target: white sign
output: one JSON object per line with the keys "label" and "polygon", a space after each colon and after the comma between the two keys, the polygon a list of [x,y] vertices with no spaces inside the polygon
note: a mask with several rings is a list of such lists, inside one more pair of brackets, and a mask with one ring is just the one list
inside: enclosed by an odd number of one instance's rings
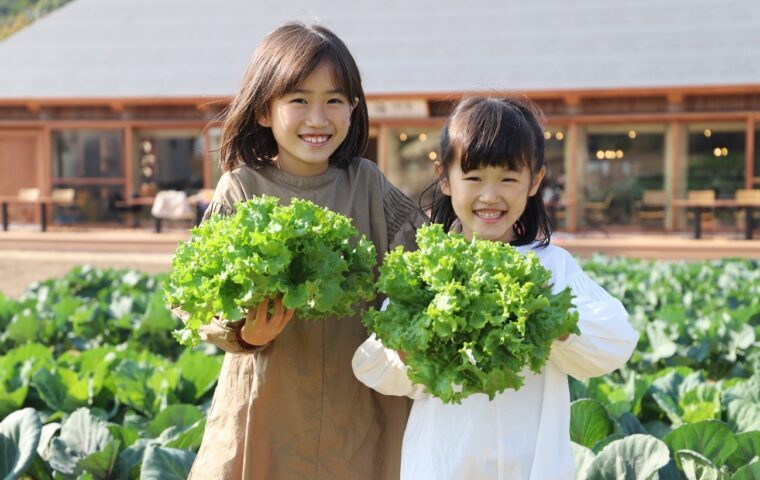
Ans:
{"label": "white sign", "polygon": [[425,118],[429,116],[428,105],[426,100],[422,99],[411,99],[407,100],[367,100],[368,112],[370,119],[387,118]]}

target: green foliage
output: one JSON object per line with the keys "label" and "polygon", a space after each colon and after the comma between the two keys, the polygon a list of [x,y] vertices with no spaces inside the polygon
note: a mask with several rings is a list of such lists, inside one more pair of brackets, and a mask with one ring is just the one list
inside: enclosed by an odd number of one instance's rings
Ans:
{"label": "green foliage", "polygon": [[426,386],[429,392],[447,402],[457,402],[474,393],[486,393],[490,398],[508,388],[518,389],[524,382],[521,371],[526,367],[538,373],[548,359],[552,342],[558,337],[577,330],[577,313],[571,311],[570,289],[552,295],[549,272],[542,267],[534,255],[523,256],[516,249],[503,243],[478,240],[467,241],[461,235],[444,233],[440,225],[430,225],[417,230],[418,251],[406,252],[400,247],[387,255],[380,269],[379,290],[389,297],[390,303],[385,311],[370,310],[365,317],[365,324],[390,348],[406,352],[410,380]]}
{"label": "green foliage", "polygon": [[[18,301],[0,296],[0,449],[0,457],[17,459],[0,463],[0,479],[6,476],[44,480],[56,478],[103,479],[185,478],[205,428],[205,418],[222,359],[213,348],[181,349],[167,332],[180,323],[164,307],[160,294],[162,277],[151,277],[132,271],[79,268],[60,279],[33,284]],[[623,300],[642,338],[630,364],[613,374],[580,382],[571,379],[571,438],[586,445],[572,444],[579,479],[594,478],[727,479],[760,479],[760,363],[759,324],[760,263],[743,260],[688,264],[595,258],[583,266],[605,287]],[[408,287],[402,293],[411,298],[422,289]],[[401,285],[414,280],[413,276],[395,278]]]}
{"label": "green foliage", "polygon": [[354,228],[350,219],[304,200],[294,199],[289,206],[280,206],[276,197],[261,196],[237,205],[237,212],[231,217],[215,216],[192,230],[192,238],[179,246],[172,262],[172,270],[166,289],[166,299],[171,305],[179,307],[189,314],[185,327],[175,333],[176,338],[184,345],[196,345],[200,340],[199,327],[210,322],[214,316],[234,321],[243,317],[248,308],[255,307],[264,299],[282,295],[284,307],[297,309],[299,318],[306,319],[321,318],[330,315],[345,316],[351,313],[360,299],[369,300],[374,296],[373,269],[376,263],[375,246]]}
{"label": "green foliage", "polygon": [[99,269],[86,266],[75,268],[62,278],[35,283],[10,307],[12,312],[6,329],[0,333],[0,351],[30,342],[35,342],[52,346],[58,353],[70,350],[87,351],[103,346],[127,345],[159,351],[170,356],[177,356],[180,350],[170,336],[170,330],[180,325],[180,321],[164,307],[161,292],[162,276],[152,276],[132,270],[122,269]]}
{"label": "green foliage", "polygon": [[195,457],[193,453],[181,449],[167,448],[153,446],[147,449],[142,466],[140,477],[143,480],[185,480],[189,476],[190,468]]}
{"label": "green foliage", "polygon": [[[168,455],[167,459],[178,458],[186,463],[158,462],[165,467],[151,469],[160,479],[187,466],[187,461],[199,447],[205,426],[205,411],[221,367],[221,356],[211,347],[204,350],[180,349],[169,333],[180,322],[167,309],[161,298],[162,276],[153,277],[131,270],[99,270],[85,267],[75,269],[62,278],[33,284],[18,301],[0,297],[0,320],[16,327],[4,330],[0,345],[0,457],[15,460],[1,461],[0,478],[27,478],[42,480],[57,478],[138,479],[148,449],[159,449],[158,459],[163,458],[164,450],[182,449],[186,453]],[[19,416],[26,418],[27,427],[8,430],[10,425],[17,425]]]}
{"label": "green foliage", "polygon": [[0,0],[0,40],[19,30],[28,24],[50,12],[66,4],[72,0]]}
{"label": "green foliage", "polygon": [[38,414],[31,408],[26,408],[12,413],[5,418],[0,424],[0,464],[0,478],[7,480],[14,480],[22,475],[30,465],[34,457],[41,433],[41,424]]}
{"label": "green foliage", "polygon": [[[598,444],[614,445],[621,433],[627,439],[636,434],[663,439],[669,449],[670,462],[659,470],[659,478],[709,479],[752,478],[760,453],[760,336],[760,262],[753,260],[725,260],[705,262],[656,262],[596,257],[584,263],[584,269],[614,296],[619,297],[630,313],[633,325],[642,333],[637,350],[627,366],[611,375],[583,382],[571,381],[573,399],[591,398],[600,402],[615,422],[612,434]],[[593,462],[593,451],[576,444],[573,455],[583,468]],[[594,478],[588,471],[579,468],[579,478]],[[572,425],[588,426],[573,413]],[[620,452],[622,461],[629,461],[628,453]],[[622,478],[611,472],[609,478]]]}
{"label": "green foliage", "polygon": [[93,416],[88,410],[83,408],[74,412],[63,422],[59,436],[52,439],[49,448],[49,463],[55,470],[68,475],[77,475],[83,472],[101,468],[105,459],[103,453],[110,460],[113,456],[113,449],[118,450],[118,440],[114,440],[104,421]]}
{"label": "green foliage", "polygon": [[595,400],[589,399],[582,399],[576,401],[571,404],[571,414],[570,437],[573,442],[591,449],[599,442],[603,440],[613,433],[613,422],[603,404]]}
{"label": "green foliage", "polygon": [[760,339],[760,260],[718,260],[706,262],[659,262],[610,258],[598,256],[584,263],[584,270],[614,296],[622,301],[631,315],[631,322],[638,330],[646,332],[641,337],[637,352],[628,367],[641,372],[682,365],[703,370],[708,378],[716,380],[729,376],[746,378],[753,370],[753,361],[760,360],[760,350],[755,347]]}
{"label": "green foliage", "polygon": [[717,467],[722,466],[738,446],[735,436],[731,430],[725,423],[715,420],[710,420],[684,425],[671,432],[663,439],[673,453],[682,450],[687,450],[697,452],[709,459]]}
{"label": "green foliage", "polygon": [[668,449],[664,443],[651,436],[638,434],[634,434],[624,438],[615,440],[603,448],[598,455],[584,447],[573,444],[573,454],[576,462],[577,478],[593,480],[622,479],[648,480],[656,477],[658,471],[668,463],[669,459]]}

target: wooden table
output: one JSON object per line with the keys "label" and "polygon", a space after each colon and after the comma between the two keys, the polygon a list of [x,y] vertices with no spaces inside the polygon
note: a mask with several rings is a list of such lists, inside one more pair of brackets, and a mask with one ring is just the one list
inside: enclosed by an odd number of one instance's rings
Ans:
{"label": "wooden table", "polygon": [[[145,207],[151,208],[155,200],[155,197],[133,197],[125,200],[117,201],[113,204],[117,207],[122,208],[137,207],[141,209]],[[155,232],[160,233],[162,229],[162,219],[154,216]],[[189,203],[196,209],[200,200],[189,195],[188,199]],[[128,212],[132,220],[132,227],[138,227],[138,221],[133,211]],[[196,211],[195,225],[199,224],[203,213],[204,212]]]}
{"label": "wooden table", "polygon": [[[140,210],[144,207],[152,207],[156,197],[133,197],[131,198],[114,202],[114,206],[120,208],[129,208],[131,209],[127,212],[131,221],[130,222],[133,228],[139,227],[139,222],[135,213],[131,208],[136,207]],[[155,218],[155,232],[161,232],[161,219]]]}
{"label": "wooden table", "polygon": [[672,199],[671,204],[675,207],[689,209],[693,211],[695,216],[694,225],[694,239],[701,239],[701,227],[702,213],[708,210],[718,208],[727,208],[740,210],[745,209],[745,239],[749,240],[752,239],[754,227],[754,215],[755,209],[760,209],[760,203],[749,201],[740,201],[736,199],[716,199],[711,202],[698,201],[685,199]]}
{"label": "wooden table", "polygon": [[48,196],[42,196],[35,199],[21,199],[16,196],[0,196],[1,209],[2,213],[2,221],[3,231],[8,231],[9,221],[8,208],[9,204],[34,204],[39,205],[40,213],[40,219],[41,231],[44,232],[47,230],[47,205],[72,205],[73,201],[63,200]]}

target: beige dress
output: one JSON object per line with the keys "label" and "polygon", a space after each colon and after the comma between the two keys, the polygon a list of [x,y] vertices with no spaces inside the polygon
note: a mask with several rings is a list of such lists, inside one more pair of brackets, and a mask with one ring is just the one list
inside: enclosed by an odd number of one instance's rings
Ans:
{"label": "beige dress", "polygon": [[[357,381],[352,371],[351,360],[356,349],[368,336],[361,322],[361,313],[358,308],[356,315],[346,318],[331,318],[310,322],[298,320],[298,314],[268,347],[255,351],[245,350],[238,341],[236,327],[216,321],[202,331],[203,338],[227,351],[208,417],[204,438],[189,478],[196,480],[239,479],[394,479],[399,477],[401,444],[410,405],[407,398],[383,396]],[[272,167],[257,169],[241,167],[221,178],[206,216],[212,213],[232,214],[236,203],[261,194],[278,196],[286,203],[293,197],[307,199],[352,218],[356,227],[376,244],[379,260],[385,251],[399,244],[413,249],[415,229],[425,220],[416,204],[389,183],[374,163],[360,158],[346,169],[331,168],[316,177],[297,177]]]}

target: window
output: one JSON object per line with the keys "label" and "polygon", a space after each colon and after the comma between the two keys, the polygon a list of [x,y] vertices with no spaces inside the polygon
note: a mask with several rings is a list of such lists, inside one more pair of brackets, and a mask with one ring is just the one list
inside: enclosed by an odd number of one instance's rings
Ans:
{"label": "window", "polygon": [[[584,182],[579,192],[582,201],[599,207],[595,213],[597,219],[601,219],[605,224],[635,224],[633,206],[640,200],[644,190],[660,190],[664,188],[664,155],[665,129],[664,125],[625,125],[623,126],[605,126],[589,127],[588,132]],[[607,204],[603,211],[599,211],[602,204]]]}
{"label": "window", "polygon": [[204,170],[203,165],[203,140],[201,131],[171,130],[140,130],[135,133],[135,164],[133,182],[141,196],[151,196],[161,190],[197,190],[203,187]]}
{"label": "window", "polygon": [[110,178],[123,176],[123,140],[121,131],[95,130],[64,130],[52,132],[52,147],[53,175],[54,179],[81,178]]}
{"label": "window", "polygon": [[401,128],[389,130],[387,172],[388,179],[415,202],[419,200],[420,194],[434,181],[434,163],[439,157],[440,128],[433,129],[427,128]]}
{"label": "window", "polygon": [[703,190],[708,189],[715,190],[717,198],[732,198],[736,190],[744,187],[745,161],[745,129],[743,124],[689,124],[688,129],[688,165],[686,186],[685,190]]}

